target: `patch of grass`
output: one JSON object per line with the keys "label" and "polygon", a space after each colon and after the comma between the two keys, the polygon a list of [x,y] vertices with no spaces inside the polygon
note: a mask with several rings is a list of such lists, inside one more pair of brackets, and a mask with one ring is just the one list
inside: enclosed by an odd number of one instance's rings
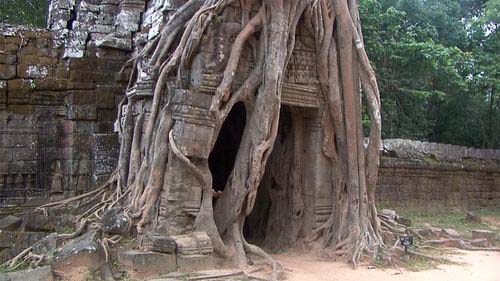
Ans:
{"label": "patch of grass", "polygon": [[96,280],[96,272],[94,270],[90,269],[86,271],[83,277],[83,280],[86,281],[92,281]]}
{"label": "patch of grass", "polygon": [[[421,227],[428,223],[433,226],[443,228],[451,228],[457,230],[465,239],[470,239],[472,235],[472,230],[477,229],[488,230],[493,231],[500,235],[500,230],[494,228],[485,222],[477,223],[466,221],[465,211],[418,210],[400,210],[396,212],[403,217],[410,219],[413,227]],[[473,211],[482,217],[487,216],[498,217],[500,220],[500,209],[479,209]]]}
{"label": "patch of grass", "polygon": [[75,227],[67,225],[65,226],[60,229],[59,230],[60,233],[66,234],[70,234],[76,231]]}
{"label": "patch of grass", "polygon": [[401,261],[407,270],[414,271],[421,271],[426,270],[433,269],[437,268],[437,263],[428,259],[421,257],[417,257],[413,256],[411,257],[406,255],[401,257]]}
{"label": "patch of grass", "polygon": [[0,273],[6,273],[18,271],[28,269],[29,264],[23,261],[21,261],[14,266],[15,267],[9,268],[9,267],[4,265],[0,266]]}

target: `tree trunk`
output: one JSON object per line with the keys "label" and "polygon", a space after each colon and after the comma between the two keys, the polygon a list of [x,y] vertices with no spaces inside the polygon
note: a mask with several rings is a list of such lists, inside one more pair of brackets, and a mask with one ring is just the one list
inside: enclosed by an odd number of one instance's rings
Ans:
{"label": "tree trunk", "polygon": [[[142,107],[138,116],[133,115],[134,100],[129,100],[123,128],[121,132],[121,145],[116,186],[111,206],[120,204],[134,220],[139,234],[149,233],[158,222],[159,202],[163,192],[168,194],[170,178],[165,176],[170,158],[175,157],[189,170],[202,189],[201,205],[194,224],[196,230],[205,231],[211,238],[218,254],[233,260],[237,266],[247,266],[249,252],[270,261],[271,257],[258,247],[247,243],[243,234],[243,227],[256,202],[259,187],[278,134],[282,99],[282,90],[288,64],[294,50],[298,27],[307,31],[316,56],[319,88],[324,101],[322,119],[323,153],[328,159],[332,177],[328,182],[333,194],[332,212],[328,221],[306,238],[310,242],[320,239],[322,247],[332,256],[342,256],[356,264],[363,255],[371,255],[383,246],[374,198],[378,164],[378,151],[380,144],[380,102],[376,79],[363,46],[356,0],[189,0],[171,16],[158,39],[149,41],[134,59],[129,87],[142,83],[138,72],[148,68],[154,82],[154,93],[148,123]],[[222,194],[215,191],[206,155],[194,156],[186,152],[191,145],[176,137],[175,128],[184,126],[183,119],[174,114],[178,107],[174,102],[180,89],[188,89],[198,66],[195,57],[202,52],[200,45],[216,33],[208,31],[228,9],[237,9],[241,14],[241,25],[227,58],[223,55],[224,66],[221,82],[213,94],[209,109],[195,110],[192,114],[206,114],[200,119],[213,120],[209,127],[215,133],[194,147],[205,145],[212,149],[223,124],[235,103],[244,102],[247,112],[246,124],[233,168]],[[279,166],[284,157],[289,161],[286,176],[269,174],[283,187],[268,190],[275,212],[279,214],[268,231],[279,232],[289,224],[286,233],[279,234],[288,245],[300,240],[304,210],[302,170],[305,164],[302,159],[305,129],[302,112],[293,108],[291,112],[292,137],[286,145],[292,150],[291,157],[286,158],[280,146],[270,164]],[[367,106],[371,121],[368,144],[365,148],[361,119],[363,103]],[[252,69],[248,72],[240,72],[242,58],[245,52],[252,52]],[[191,90],[181,90],[182,95],[190,95]]]}

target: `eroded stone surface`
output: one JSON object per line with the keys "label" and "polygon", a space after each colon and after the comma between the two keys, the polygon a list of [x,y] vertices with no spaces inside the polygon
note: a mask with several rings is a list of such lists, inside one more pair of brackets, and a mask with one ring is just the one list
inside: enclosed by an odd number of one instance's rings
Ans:
{"label": "eroded stone surface", "polygon": [[166,273],[177,270],[177,265],[176,258],[175,254],[170,254],[151,252],[145,252],[133,250],[123,251],[118,254],[118,261],[122,264],[134,270],[141,272],[146,272],[160,274]]}
{"label": "eroded stone surface", "polygon": [[496,233],[492,231],[484,230],[472,230],[472,238],[473,240],[478,239],[485,239],[487,240],[489,245],[493,247],[496,243]]}
{"label": "eroded stone surface", "polygon": [[0,273],[0,281],[50,281],[55,280],[50,266],[45,266],[43,267],[39,267],[34,269],[24,270],[8,273]]}
{"label": "eroded stone surface", "polygon": [[101,220],[103,232],[113,235],[119,234],[120,235],[126,234],[131,226],[131,222],[125,215],[121,208],[114,208],[109,210],[104,213]]}
{"label": "eroded stone surface", "polygon": [[90,231],[67,242],[56,255],[51,266],[56,270],[65,272],[69,270],[73,267],[83,267],[98,271],[104,264],[106,259],[104,249],[102,245],[99,241],[99,234],[95,231]]}
{"label": "eroded stone surface", "polygon": [[22,220],[16,216],[8,215],[0,220],[0,230],[12,231],[16,230],[21,226]]}
{"label": "eroded stone surface", "polygon": [[189,272],[205,270],[212,269],[215,267],[215,263],[214,259],[212,255],[177,255],[177,267],[180,272]]}

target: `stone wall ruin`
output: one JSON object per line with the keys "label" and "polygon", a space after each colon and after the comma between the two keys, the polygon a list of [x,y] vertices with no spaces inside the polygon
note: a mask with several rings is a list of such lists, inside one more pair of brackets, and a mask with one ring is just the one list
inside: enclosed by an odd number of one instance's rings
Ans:
{"label": "stone wall ruin", "polygon": [[[47,30],[0,25],[0,189],[0,210],[5,213],[14,212],[19,207],[29,207],[85,192],[104,180],[114,170],[119,147],[114,130],[123,120],[115,124],[117,110],[134,110],[136,123],[142,116],[147,123],[152,93],[152,83],[148,69],[142,69],[140,83],[127,90],[128,72],[119,73],[122,66],[147,40],[155,38],[168,17],[183,1],[105,0],[52,0]],[[500,152],[496,150],[477,150],[456,146],[398,140],[385,140],[378,189],[378,203],[393,207],[455,207],[498,206],[500,202]],[[266,221],[280,215],[279,208],[274,208],[274,215],[259,213],[281,197],[275,190],[287,190],[288,167],[279,165],[283,159],[307,163],[300,172],[304,203],[304,229],[309,232],[323,223],[329,216],[333,202],[330,188],[325,185],[329,176],[326,166],[328,160],[322,153],[321,133],[323,101],[318,93],[317,78],[311,49],[300,33],[283,86],[283,121],[280,130],[280,143],[272,156],[262,184],[266,186],[256,209],[256,217],[266,216]],[[221,17],[222,24],[209,28],[209,32],[217,33],[192,62],[198,66],[186,76],[191,87],[179,90],[173,98],[176,123],[173,133],[176,143],[187,144],[180,148],[186,156],[208,158],[211,153],[204,142],[213,134],[213,121],[208,112],[211,96],[220,82],[226,54],[234,37],[233,24],[240,20],[237,10],[227,9]],[[200,204],[201,188],[195,179],[176,158],[172,158],[167,171],[170,182],[170,193],[163,193],[160,203],[160,224],[168,234],[176,235],[191,227]],[[277,232],[271,228],[264,230],[265,221],[249,218],[249,223],[264,233]],[[252,56],[247,55],[238,70],[239,74],[250,72]],[[124,94],[137,100],[134,105],[120,107],[120,101]],[[293,138],[297,133],[304,136],[302,143],[297,144]],[[212,167],[219,167],[216,160]]]}
{"label": "stone wall ruin", "polygon": [[462,146],[406,140],[395,139],[384,141],[384,148],[382,154],[377,187],[377,201],[384,206],[404,208],[439,209],[462,209],[484,207],[490,207],[494,208],[500,206],[500,150],[486,149],[476,149]]}
{"label": "stone wall ruin", "polygon": [[[126,120],[117,119],[118,111],[133,110],[136,123],[148,123],[153,83],[149,69],[140,69],[138,83],[133,87],[127,88],[128,73],[120,71],[125,62],[147,41],[155,38],[171,12],[185,1],[178,0],[51,0],[48,30],[0,25],[0,214],[6,214],[86,192],[105,180],[116,167],[119,145],[116,130]],[[324,102],[319,92],[312,47],[307,44],[308,40],[300,33],[286,73],[282,96],[282,111],[277,142],[267,166],[254,211],[248,218],[244,231],[251,242],[279,248],[275,241],[287,241],[287,235],[293,235],[293,229],[277,229],[272,220],[295,219],[287,208],[294,199],[291,189],[301,185],[303,231],[307,234],[324,223],[330,215],[333,203],[328,160],[324,155],[321,131]],[[388,207],[415,208],[458,208],[495,207],[500,205],[500,150],[479,150],[457,146],[401,140],[386,140],[383,147],[377,194],[378,203]],[[219,136],[220,146],[211,152],[208,143],[215,133],[214,122],[209,110],[212,95],[222,79],[222,73],[240,15],[238,9],[229,7],[207,31],[215,34],[193,61],[194,68],[183,73],[189,87],[178,89],[172,99],[174,120],[173,137],[185,156],[209,160],[217,190],[224,188],[228,170],[232,169],[234,153],[227,146],[236,146],[243,130],[245,107],[238,107]],[[169,192],[161,192],[158,233],[183,240],[192,228],[194,219],[200,207],[201,188],[195,177],[176,157],[170,156],[166,174],[169,179]],[[34,214],[28,218],[23,218],[23,232],[1,230],[0,260],[5,260],[58,228],[42,214]],[[247,50],[237,71],[236,88],[241,82],[240,77],[252,69],[252,57]],[[135,103],[124,105],[120,102],[125,94]],[[44,227],[25,223],[39,221]],[[195,246],[186,245],[187,252],[195,250]],[[165,239],[161,236],[148,239]],[[51,214],[52,218],[61,214]]]}

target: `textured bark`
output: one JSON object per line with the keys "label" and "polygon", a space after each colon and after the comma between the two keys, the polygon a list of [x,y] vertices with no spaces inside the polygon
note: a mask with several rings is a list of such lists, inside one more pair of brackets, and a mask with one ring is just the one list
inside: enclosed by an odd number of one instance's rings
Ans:
{"label": "textured bark", "polygon": [[[215,191],[207,159],[184,156],[181,143],[175,143],[173,129],[179,121],[173,117],[171,101],[176,89],[188,89],[189,74],[203,38],[211,34],[206,31],[210,23],[230,5],[239,4],[234,0],[192,0],[185,3],[162,28],[160,37],[151,41],[130,61],[132,66],[129,88],[139,82],[139,66],[153,75],[154,91],[149,119],[143,130],[144,113],[140,113],[135,122],[132,110],[127,111],[124,128],[120,131],[121,139],[120,160],[115,177],[106,185],[116,187],[115,192],[108,197],[103,190],[90,196],[105,196],[114,205],[121,205],[135,222],[139,234],[148,233],[157,222],[161,193],[168,192],[170,178],[165,176],[170,159],[178,159],[192,174],[202,187],[201,205],[194,224],[196,230],[205,231],[212,239],[216,252],[243,267],[247,265],[249,253],[260,257],[279,268],[269,255],[257,246],[248,243],[243,234],[245,221],[255,207],[259,188],[279,131],[282,89],[285,72],[294,48],[298,25],[309,31],[316,56],[320,90],[325,102],[322,118],[323,154],[328,158],[331,172],[330,184],[333,196],[332,214],[326,223],[306,238],[306,242],[319,241],[323,249],[333,257],[342,256],[356,264],[363,255],[373,255],[384,246],[374,201],[380,139],[380,100],[375,76],[363,46],[356,0],[240,0],[241,24],[224,69],[222,81],[212,98],[210,112],[215,119],[215,136],[207,141],[212,149],[223,124],[234,104],[244,102],[247,116],[245,127],[233,169],[222,194]],[[292,109],[291,114],[291,137],[274,152],[270,165],[278,166],[285,161],[278,173],[268,172],[265,180],[274,181],[274,188],[267,190],[272,203],[273,221],[267,231],[279,238],[276,244],[290,245],[303,238],[302,227],[304,221],[303,172],[304,117],[300,110]],[[253,50],[254,67],[237,90],[232,90],[243,50]],[[368,145],[365,149],[361,118],[364,103],[367,107],[371,122]],[[135,100],[128,100],[129,108],[134,105]],[[96,211],[97,216],[104,207]]]}

